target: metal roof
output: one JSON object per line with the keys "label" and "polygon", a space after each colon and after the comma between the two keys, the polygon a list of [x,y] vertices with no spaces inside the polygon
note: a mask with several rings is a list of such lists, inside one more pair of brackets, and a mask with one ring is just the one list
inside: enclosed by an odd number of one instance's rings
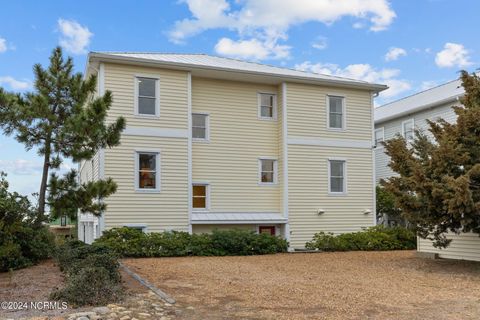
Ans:
{"label": "metal roof", "polygon": [[388,88],[384,85],[371,83],[364,81],[322,74],[313,73],[263,64],[238,60],[236,59],[220,57],[203,54],[184,54],[162,53],[146,53],[124,52],[90,52],[88,61],[96,59],[101,60],[113,60],[134,63],[146,62],[164,65],[183,67],[186,69],[210,69],[224,71],[247,73],[273,77],[309,80],[319,82],[326,82],[350,86],[367,88],[376,91],[381,91]]}
{"label": "metal roof", "polygon": [[462,87],[461,80],[457,79],[415,94],[375,108],[374,115],[375,123],[379,123],[397,118],[409,114],[442,104],[454,101],[464,94],[464,88]]}
{"label": "metal roof", "polygon": [[206,212],[206,213],[193,212],[191,218],[192,224],[214,224],[212,223],[220,224],[225,223],[232,224],[265,223],[286,223],[287,219],[283,215],[279,213],[210,213]]}

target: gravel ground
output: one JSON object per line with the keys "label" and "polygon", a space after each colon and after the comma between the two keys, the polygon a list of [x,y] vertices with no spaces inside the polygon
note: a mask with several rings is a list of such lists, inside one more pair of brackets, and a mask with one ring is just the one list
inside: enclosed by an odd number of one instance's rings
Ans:
{"label": "gravel ground", "polygon": [[458,261],[417,259],[414,251],[394,251],[388,252],[305,253],[242,257],[199,257],[143,259],[127,259],[123,262],[134,271],[174,297],[179,304],[191,306],[192,313],[184,316],[189,319],[409,319],[480,319],[480,264]]}

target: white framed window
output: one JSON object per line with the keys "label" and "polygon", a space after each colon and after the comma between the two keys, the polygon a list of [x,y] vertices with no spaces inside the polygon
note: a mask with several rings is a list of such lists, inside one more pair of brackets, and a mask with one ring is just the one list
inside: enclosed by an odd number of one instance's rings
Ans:
{"label": "white framed window", "polygon": [[210,193],[209,189],[209,185],[210,184],[202,182],[204,183],[193,183],[192,186],[192,209],[195,211],[205,211],[209,210],[209,199]]}
{"label": "white framed window", "polygon": [[259,184],[262,185],[272,185],[277,184],[278,161],[274,158],[270,157],[260,157],[258,160],[258,164],[259,170],[258,174]]}
{"label": "white framed window", "polygon": [[135,187],[136,191],[143,192],[160,192],[160,152],[156,151],[135,151]]}
{"label": "white framed window", "polygon": [[346,179],[347,181],[346,166],[346,160],[339,158],[332,158],[328,160],[328,186],[329,194],[334,195],[347,195],[347,184]]}
{"label": "white framed window", "polygon": [[258,93],[258,115],[259,119],[268,120],[276,120],[277,118],[277,107],[276,94],[268,93]]}
{"label": "white framed window", "polygon": [[135,115],[151,117],[160,117],[160,84],[159,77],[137,75],[135,78]]}
{"label": "white framed window", "polygon": [[402,135],[407,142],[412,142],[414,138],[414,119],[409,119],[402,122]]}
{"label": "white framed window", "polygon": [[337,130],[345,130],[345,121],[346,117],[345,106],[345,97],[341,96],[333,95],[327,95],[327,119],[328,129]]}
{"label": "white framed window", "polygon": [[374,147],[376,148],[380,148],[384,146],[381,144],[384,140],[384,127],[379,128],[375,129],[374,134]]}
{"label": "white framed window", "polygon": [[194,141],[209,141],[209,114],[203,113],[192,113],[192,137]]}

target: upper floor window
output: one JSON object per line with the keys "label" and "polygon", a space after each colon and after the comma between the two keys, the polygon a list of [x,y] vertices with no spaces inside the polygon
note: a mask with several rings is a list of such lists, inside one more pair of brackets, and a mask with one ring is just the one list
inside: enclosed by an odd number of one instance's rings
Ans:
{"label": "upper floor window", "polygon": [[159,152],[136,152],[136,189],[139,191],[160,191],[160,169]]}
{"label": "upper floor window", "polygon": [[403,121],[402,124],[402,135],[407,142],[412,142],[414,138],[414,119],[408,119],[410,120]]}
{"label": "upper floor window", "polygon": [[381,144],[384,140],[384,129],[382,126],[381,128],[375,129],[374,134],[374,139],[375,139],[374,143],[375,143],[374,147],[379,147],[383,146]]}
{"label": "upper floor window", "polygon": [[341,160],[333,159],[329,161],[329,193],[334,194],[346,194],[346,160]]}
{"label": "upper floor window", "polygon": [[260,179],[259,183],[262,184],[273,184],[277,183],[277,161],[276,159],[266,158],[262,158],[260,159],[259,160],[259,171]]}
{"label": "upper floor window", "polygon": [[192,115],[192,138],[195,140],[208,140],[209,138],[209,118],[208,114],[205,114],[195,113],[193,114]]}
{"label": "upper floor window", "polygon": [[136,77],[136,82],[135,113],[138,115],[155,116],[159,116],[160,109],[159,96],[159,78]]}
{"label": "upper floor window", "polygon": [[327,96],[328,120],[328,129],[344,129],[345,125],[345,98],[340,96]]}
{"label": "upper floor window", "polygon": [[276,119],[277,115],[276,98],[276,94],[260,93],[259,96],[259,118],[261,119],[265,119],[272,120]]}

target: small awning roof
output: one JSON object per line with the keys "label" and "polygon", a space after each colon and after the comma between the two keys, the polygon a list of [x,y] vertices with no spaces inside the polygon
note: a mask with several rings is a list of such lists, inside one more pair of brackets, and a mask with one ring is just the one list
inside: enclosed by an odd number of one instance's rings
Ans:
{"label": "small awning roof", "polygon": [[288,221],[282,214],[278,213],[205,213],[193,212],[191,219],[192,224],[252,224],[267,223],[284,224]]}

